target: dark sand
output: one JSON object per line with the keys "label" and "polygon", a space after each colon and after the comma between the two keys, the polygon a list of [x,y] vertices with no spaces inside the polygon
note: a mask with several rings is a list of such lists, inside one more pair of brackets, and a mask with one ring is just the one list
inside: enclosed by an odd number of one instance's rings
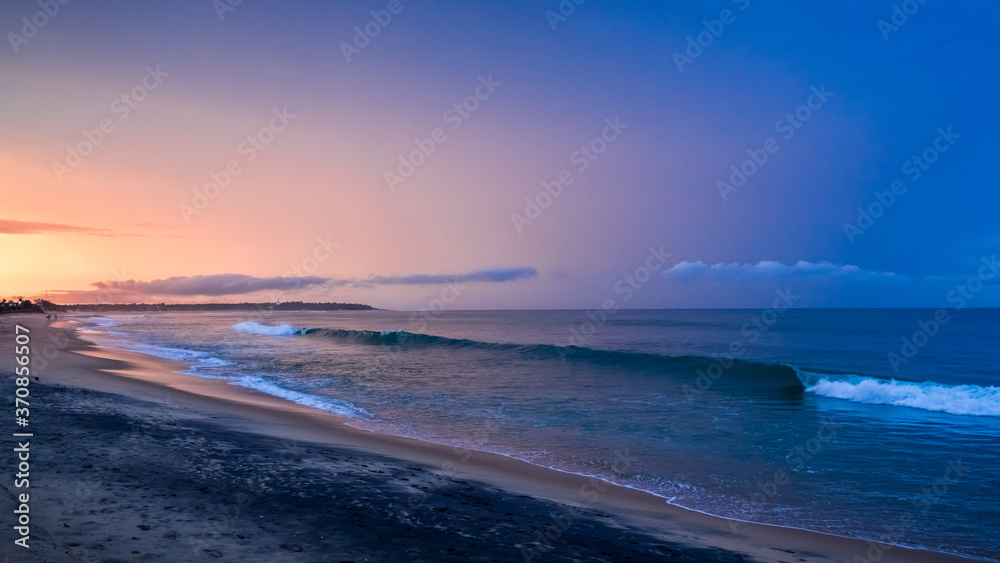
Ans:
{"label": "dark sand", "polygon": [[[38,380],[31,383],[31,530],[30,551],[13,545],[14,495],[26,491],[13,486],[14,453],[5,448],[0,511],[4,531],[0,540],[0,555],[10,561],[590,561],[834,561],[866,561],[874,544],[812,532],[752,524],[733,526],[730,521],[670,506],[658,497],[498,456],[365,432],[345,426],[341,418],[246,389],[173,373],[184,365],[95,347],[37,315],[0,315],[0,367],[6,404],[13,408],[13,322],[29,325]],[[955,557],[894,547],[884,552],[878,561],[968,561]]]}

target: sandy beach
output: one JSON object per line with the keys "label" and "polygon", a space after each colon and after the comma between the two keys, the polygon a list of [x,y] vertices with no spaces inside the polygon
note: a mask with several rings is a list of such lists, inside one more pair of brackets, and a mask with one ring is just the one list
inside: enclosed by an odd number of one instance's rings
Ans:
{"label": "sandy beach", "polygon": [[[660,497],[594,479],[544,468],[499,455],[460,449],[351,428],[341,417],[223,382],[181,375],[185,364],[96,346],[71,328],[77,324],[68,316],[50,324],[43,315],[0,315],[0,364],[5,375],[6,404],[14,409],[14,323],[30,328],[33,369],[30,385],[31,426],[13,431],[30,431],[30,488],[17,488],[10,473],[1,483],[7,493],[0,496],[6,531],[1,552],[10,561],[466,561],[871,561],[894,562],[969,561],[958,557],[901,548],[795,529],[730,521],[669,505]],[[12,529],[18,495],[30,491],[30,550],[13,544],[18,535]],[[5,468],[16,463],[9,448]]]}

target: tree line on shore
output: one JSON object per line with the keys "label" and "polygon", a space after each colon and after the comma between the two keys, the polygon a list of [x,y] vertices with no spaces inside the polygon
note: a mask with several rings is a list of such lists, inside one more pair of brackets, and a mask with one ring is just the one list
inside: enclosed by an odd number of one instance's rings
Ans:
{"label": "tree line on shore", "polygon": [[349,303],[312,303],[297,301],[278,303],[205,303],[198,304],[170,303],[93,304],[74,304],[60,305],[40,298],[34,302],[20,298],[0,300],[0,314],[7,313],[27,312],[44,313],[52,311],[57,312],[132,312],[171,311],[175,312],[190,311],[229,311],[252,310],[294,311],[366,310],[377,310],[369,305]]}
{"label": "tree line on shore", "polygon": [[0,299],[0,314],[13,313],[21,313],[25,312],[44,313],[44,304],[53,305],[49,302],[44,300],[37,300],[37,302],[33,302],[29,299],[24,299],[20,296],[16,298],[6,299]]}

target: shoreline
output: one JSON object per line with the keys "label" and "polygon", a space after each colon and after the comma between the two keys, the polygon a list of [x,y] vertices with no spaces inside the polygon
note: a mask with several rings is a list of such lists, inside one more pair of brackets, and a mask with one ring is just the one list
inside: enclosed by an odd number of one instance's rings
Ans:
{"label": "shoreline", "polygon": [[[73,319],[61,320],[49,328],[45,319],[13,314],[32,328],[35,344],[65,332],[65,344],[39,375],[44,383],[114,394],[179,410],[226,430],[350,450],[359,455],[372,455],[420,465],[450,481],[474,481],[517,495],[556,503],[564,508],[562,516],[585,518],[574,514],[594,511],[611,513],[609,520],[669,543],[696,549],[716,548],[762,561],[907,561],[975,561],[958,556],[895,546],[878,546],[871,542],[796,528],[736,521],[675,505],[652,493],[557,469],[534,465],[510,456],[448,446],[364,430],[345,424],[351,419],[226,382],[180,374],[189,364],[98,346],[70,327]],[[8,334],[12,321],[0,323],[4,347],[13,340]],[[557,531],[564,528],[559,517],[541,518],[555,524]],[[2,361],[5,369],[13,356],[7,353]]]}

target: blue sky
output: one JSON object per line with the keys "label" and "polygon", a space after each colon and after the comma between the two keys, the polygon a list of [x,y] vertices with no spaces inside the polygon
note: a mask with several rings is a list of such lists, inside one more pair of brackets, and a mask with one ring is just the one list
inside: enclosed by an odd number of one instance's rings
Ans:
{"label": "blue sky", "polygon": [[[211,1],[142,4],[104,1],[61,5],[54,16],[40,18],[38,2],[12,1],[0,8],[0,29],[8,39],[0,58],[6,81],[0,104],[0,169],[6,197],[22,203],[0,215],[0,245],[9,292],[61,291],[71,302],[108,287],[153,288],[167,293],[122,293],[121,299],[192,300],[168,287],[205,287],[205,300],[267,298],[266,293],[220,293],[226,275],[257,279],[239,287],[297,287],[288,298],[360,301],[383,307],[418,308],[442,291],[441,279],[471,280],[456,308],[590,308],[617,296],[616,284],[648,262],[651,246],[671,256],[622,304],[631,307],[756,307],[769,305],[776,290],[793,286],[804,306],[948,306],[948,293],[974,276],[984,283],[967,305],[1000,306],[1000,290],[983,263],[1000,251],[995,175],[999,49],[988,33],[1000,24],[1000,7],[987,3],[849,2],[821,5],[792,2],[584,2],[559,19],[560,2],[270,2],[246,0],[221,15]],[[78,167],[58,178],[51,168],[104,117],[117,126]],[[167,77],[121,122],[108,103],[140,84],[148,68],[161,68]],[[295,118],[250,163],[238,147],[282,108]],[[195,214],[196,193],[233,159],[241,166],[228,187]],[[21,42],[25,17],[47,22]],[[732,183],[734,166],[751,172],[737,190]],[[356,29],[368,25],[378,33],[355,44]],[[421,145],[434,149],[400,168]],[[308,283],[266,282],[274,277],[301,277]],[[478,273],[511,271],[529,274],[463,277]],[[319,238],[337,243],[315,254]],[[366,280],[411,280],[406,283],[357,283]]]}

